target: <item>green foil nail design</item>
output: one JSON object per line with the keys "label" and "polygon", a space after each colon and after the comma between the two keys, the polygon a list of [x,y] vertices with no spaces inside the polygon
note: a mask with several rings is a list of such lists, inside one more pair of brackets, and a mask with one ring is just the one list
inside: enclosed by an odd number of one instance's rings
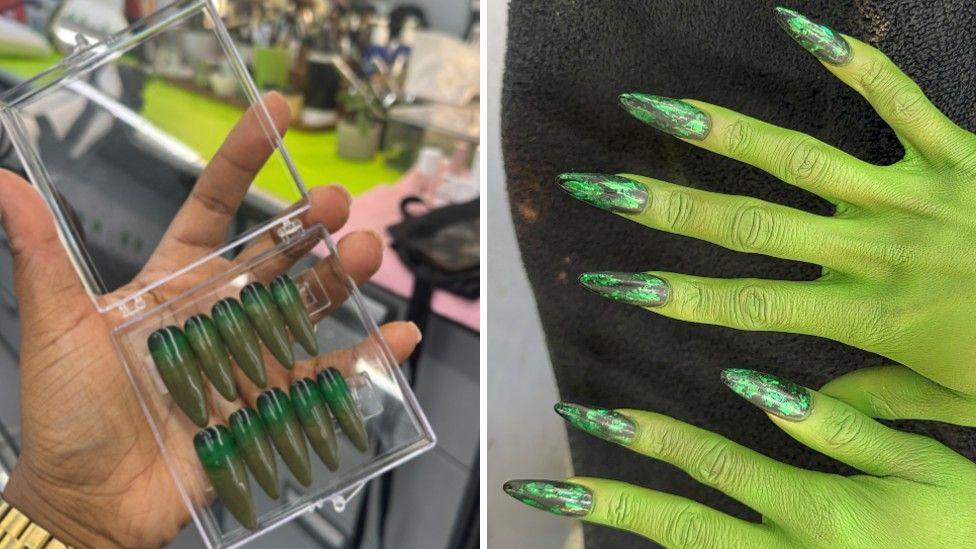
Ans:
{"label": "green foil nail design", "polygon": [[252,474],[265,492],[272,498],[276,500],[280,497],[276,462],[267,431],[258,413],[252,409],[245,407],[233,413],[229,418],[230,429],[238,446],[238,450]]}
{"label": "green foil nail design", "polygon": [[561,188],[575,198],[602,209],[617,213],[634,214],[642,212],[646,207],[648,200],[648,190],[643,184],[625,177],[614,175],[579,173],[566,173],[558,176],[557,181]]}
{"label": "green foil nail design", "polygon": [[191,317],[184,323],[184,332],[194,352],[199,360],[204,373],[220,394],[228,401],[234,401],[237,397],[236,385],[233,376],[227,349],[212,320],[207,315],[199,314]]}
{"label": "green foil nail design", "polygon": [[313,449],[325,465],[332,471],[337,470],[339,466],[338,447],[332,419],[320,390],[315,381],[308,378],[298,380],[292,384],[290,394],[297,416]]}
{"label": "green foil nail design", "polygon": [[356,448],[363,452],[368,451],[368,439],[363,419],[356,402],[345,380],[337,369],[330,367],[319,374],[317,380],[325,400],[340,426]]}
{"label": "green foil nail design", "polygon": [[253,326],[273,356],[284,366],[288,369],[292,369],[294,365],[294,357],[285,323],[270,293],[264,285],[259,282],[254,282],[244,287],[240,294],[242,304]]}
{"label": "green foil nail design", "polygon": [[222,503],[243,526],[251,530],[257,529],[257,521],[251,498],[250,487],[245,467],[239,455],[235,440],[224,425],[213,425],[199,432],[194,438],[194,444],[197,454],[205,472]]}
{"label": "green foil nail design", "polygon": [[602,439],[626,446],[633,442],[636,432],[635,424],[625,416],[611,409],[599,408],[591,408],[575,404],[560,402],[554,406],[555,411],[574,427]]}
{"label": "green foil nail design", "polygon": [[183,412],[198,426],[205,427],[209,419],[208,406],[198,362],[184,333],[174,325],[153,332],[148,339],[148,348],[157,370],[172,398]]}
{"label": "green foil nail design", "polygon": [[272,388],[259,395],[257,402],[259,413],[277,450],[290,470],[298,481],[306,486],[311,485],[311,466],[303,434],[290,399],[286,393],[278,388]]}
{"label": "green foil nail design", "polygon": [[238,365],[251,380],[258,386],[262,388],[267,387],[267,380],[262,353],[254,329],[251,325],[241,304],[235,298],[226,298],[219,301],[213,306],[211,315],[220,334]]}
{"label": "green foil nail design", "polygon": [[309,355],[316,356],[320,352],[313,325],[297,287],[289,276],[282,275],[275,278],[270,285],[271,294],[281,313],[292,335]]}
{"label": "green foil nail design", "polygon": [[580,274],[579,282],[586,288],[604,297],[612,300],[645,307],[656,307],[665,304],[668,300],[670,289],[666,281],[648,273],[593,272]]}
{"label": "green foil nail design", "polygon": [[843,37],[828,27],[814,22],[798,12],[782,7],[776,7],[775,12],[777,20],[782,28],[798,43],[805,49],[824,62],[834,65],[843,65],[850,61],[852,53],[850,46]]}
{"label": "green foil nail design", "polygon": [[510,480],[504,484],[503,489],[509,495],[527,505],[558,515],[579,517],[586,516],[591,511],[593,503],[592,493],[585,487],[567,482],[540,480]]}
{"label": "green foil nail design", "polygon": [[736,393],[765,411],[787,420],[800,421],[809,416],[812,401],[810,392],[804,387],[769,374],[747,369],[727,369],[722,372],[721,380]]}
{"label": "green foil nail design", "polygon": [[670,98],[639,93],[624,93],[619,98],[620,105],[637,119],[659,130],[677,137],[695,140],[702,140],[707,136],[710,130],[710,118],[708,114],[696,107],[686,102]]}

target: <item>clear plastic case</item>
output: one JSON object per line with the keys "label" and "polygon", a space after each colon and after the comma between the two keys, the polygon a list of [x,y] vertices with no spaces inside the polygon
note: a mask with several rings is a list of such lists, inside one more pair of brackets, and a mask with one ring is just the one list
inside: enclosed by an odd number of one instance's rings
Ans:
{"label": "clear plastic case", "polygon": [[[213,4],[205,0],[185,0],[169,5],[119,33],[91,45],[81,40],[76,50],[58,64],[0,97],[0,118],[28,178],[50,204],[64,244],[96,308],[115,326],[112,335],[117,353],[189,513],[209,547],[230,547],[239,545],[303,513],[330,502],[338,509],[368,481],[431,448],[436,441],[432,430],[350,277],[344,273],[331,238],[323,226],[303,226],[300,215],[309,208],[308,194],[236,46]],[[289,392],[293,380],[335,367],[349,387],[367,434],[367,451],[357,450],[334,411],[330,417],[338,446],[338,468],[331,472],[305,440],[311,471],[311,484],[302,487],[278,451],[274,452],[281,497],[269,497],[246,468],[257,524],[252,530],[225,516],[222,503],[194,448],[194,438],[201,429],[179,406],[150,351],[150,335],[164,327],[184,327],[188,318],[200,314],[213,316],[215,303],[225,298],[242,299],[242,289],[256,281],[266,286],[285,273],[294,281],[306,313],[314,322],[318,354],[313,356],[292,340],[295,368],[287,371],[262,338],[260,346],[269,386]],[[178,254],[167,253],[165,232],[192,198],[193,184],[234,124],[228,119],[205,120],[197,102],[178,100],[185,94],[204,95],[202,75],[219,73],[237,77],[234,91],[222,82],[221,93],[255,112],[254,139],[265,140],[274,151],[255,177],[267,191],[252,187],[226,234],[211,246],[185,242]],[[208,425],[228,425],[231,412],[250,404],[262,389],[235,370],[238,399],[230,402],[205,380]],[[200,137],[192,148],[172,134],[176,124],[184,135]]]}

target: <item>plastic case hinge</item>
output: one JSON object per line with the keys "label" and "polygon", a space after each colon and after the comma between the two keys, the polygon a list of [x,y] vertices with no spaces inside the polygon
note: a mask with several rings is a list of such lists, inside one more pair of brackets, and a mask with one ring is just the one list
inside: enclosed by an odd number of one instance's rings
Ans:
{"label": "plastic case hinge", "polygon": [[303,227],[301,222],[293,218],[290,218],[282,222],[281,226],[276,230],[280,241],[286,243],[290,241],[298,235],[302,233]]}
{"label": "plastic case hinge", "polygon": [[119,310],[124,317],[129,317],[145,308],[146,304],[142,296],[141,295],[126,301],[119,305]]}

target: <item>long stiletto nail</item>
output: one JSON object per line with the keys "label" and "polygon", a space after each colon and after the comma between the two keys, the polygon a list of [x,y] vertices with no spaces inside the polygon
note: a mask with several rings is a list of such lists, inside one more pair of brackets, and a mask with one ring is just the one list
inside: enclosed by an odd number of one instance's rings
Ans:
{"label": "long stiletto nail", "polygon": [[224,425],[215,425],[198,432],[194,439],[194,445],[203,468],[222,503],[241,524],[252,531],[257,528],[257,522],[251,498],[250,486],[244,465],[239,455],[235,440]]}
{"label": "long stiletto nail", "polygon": [[212,320],[207,315],[199,314],[190,317],[184,324],[184,332],[194,352],[199,360],[204,373],[220,394],[228,401],[234,401],[237,397],[236,385],[233,376],[227,349]]}
{"label": "long stiletto nail", "polygon": [[258,410],[266,426],[275,447],[297,480],[307,487],[311,482],[311,468],[308,453],[303,434],[290,399],[286,393],[278,388],[272,388],[262,393],[257,400]]}
{"label": "long stiletto nail", "polygon": [[338,447],[332,419],[320,390],[313,379],[302,378],[292,384],[290,394],[297,416],[314,451],[331,471],[337,470],[339,466]]}
{"label": "long stiletto nail", "polygon": [[280,497],[280,492],[275,457],[268,438],[268,434],[262,420],[257,412],[250,408],[244,407],[229,416],[230,429],[237,444],[239,452],[258,483],[269,496],[276,500]]}
{"label": "long stiletto nail", "polygon": [[168,326],[152,333],[148,339],[148,347],[158,372],[171,396],[183,412],[198,426],[203,427],[207,425],[209,417],[207,401],[197,359],[192,350],[189,342],[183,332],[175,326]]}
{"label": "long stiletto nail", "polygon": [[314,326],[302,300],[298,289],[290,277],[286,275],[282,275],[275,278],[270,285],[272,295],[279,309],[293,336],[309,355],[316,356],[319,352],[318,342],[315,336]]}
{"label": "long stiletto nail", "polygon": [[657,307],[666,303],[669,297],[670,289],[666,281],[648,273],[594,272],[580,274],[579,282],[586,288],[601,296],[616,301],[644,307]]}
{"label": "long stiletto nail", "polygon": [[710,116],[705,112],[689,103],[676,99],[640,93],[626,93],[619,96],[620,105],[637,119],[659,130],[674,136],[694,140],[702,140],[709,134],[711,124]]}
{"label": "long stiletto nail", "polygon": [[584,173],[565,173],[557,176],[557,182],[563,190],[575,198],[602,209],[617,213],[635,214],[644,211],[648,202],[648,192],[646,186],[638,182],[622,176]]}
{"label": "long stiletto nail", "polygon": [[273,356],[284,366],[288,369],[292,369],[294,365],[294,357],[285,323],[270,293],[264,285],[259,282],[253,282],[243,288],[240,295],[242,304],[255,329]]}
{"label": "long stiletto nail", "polygon": [[593,498],[590,490],[580,485],[568,482],[541,480],[510,480],[503,485],[503,489],[509,495],[527,505],[561,516],[573,516],[577,517],[586,516],[591,511],[593,504]]}
{"label": "long stiletto nail", "polygon": [[344,378],[338,370],[330,367],[319,374],[317,380],[325,400],[340,426],[357,449],[365,453],[368,448],[368,439],[363,419],[356,402]]}
{"label": "long stiletto nail", "polygon": [[592,408],[575,404],[560,402],[554,406],[555,411],[574,427],[602,439],[622,445],[630,445],[635,438],[636,428],[634,422],[614,410],[602,408]]}
{"label": "long stiletto nail", "polygon": [[262,388],[267,387],[267,380],[262,353],[254,329],[251,325],[241,304],[235,298],[224,298],[213,305],[212,316],[220,334],[238,365],[251,380],[258,386]]}
{"label": "long stiletto nail", "polygon": [[721,380],[736,393],[763,410],[784,419],[795,421],[801,421],[809,416],[812,401],[810,392],[806,388],[775,376],[747,369],[725,369],[721,375]]}
{"label": "long stiletto nail", "polygon": [[842,36],[826,26],[814,22],[802,14],[784,7],[775,7],[776,18],[780,25],[789,35],[793,39],[809,52],[826,63],[839,66],[845,64],[850,60],[852,52],[849,44]]}

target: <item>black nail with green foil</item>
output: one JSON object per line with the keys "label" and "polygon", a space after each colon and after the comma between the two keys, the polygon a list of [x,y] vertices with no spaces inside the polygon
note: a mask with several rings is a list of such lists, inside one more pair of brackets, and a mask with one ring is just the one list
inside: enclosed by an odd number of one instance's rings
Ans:
{"label": "black nail with green foil", "polygon": [[345,380],[337,369],[330,367],[319,374],[317,380],[325,400],[340,426],[356,448],[363,452],[368,450],[368,440],[364,422],[356,402]]}
{"label": "black nail with green foil", "polygon": [[567,173],[557,176],[557,182],[563,190],[575,198],[602,209],[616,213],[635,214],[644,211],[648,201],[648,192],[646,186],[638,182],[622,176],[584,173]]}
{"label": "black nail with green foil", "polygon": [[780,25],[789,35],[793,39],[809,52],[825,63],[839,66],[845,64],[850,60],[852,52],[849,44],[842,36],[826,26],[814,22],[798,12],[782,7],[777,7],[774,12]]}
{"label": "black nail with green foil", "polygon": [[305,440],[292,403],[287,394],[279,388],[272,388],[260,394],[257,403],[259,413],[275,446],[285,463],[299,482],[306,486],[311,484],[311,467]]}
{"label": "black nail with green foil", "polygon": [[792,382],[784,380],[775,376],[747,369],[727,369],[722,372],[721,380],[736,393],[763,410],[784,419],[795,421],[801,421],[809,416],[812,400],[810,392],[805,388]]}
{"label": "black nail with green foil", "polygon": [[542,480],[510,480],[503,485],[504,491],[509,495],[527,505],[561,516],[583,517],[589,514],[593,505],[593,496],[589,489],[577,484],[566,482]]}
{"label": "black nail with green foil", "polygon": [[226,298],[219,301],[213,306],[211,314],[220,334],[238,365],[251,380],[258,386],[262,388],[267,387],[267,380],[262,353],[256,334],[241,304],[235,298]]}
{"label": "black nail with green foil", "polygon": [[270,285],[271,293],[292,335],[309,355],[316,356],[319,352],[318,342],[315,336],[314,326],[302,300],[299,290],[291,278],[287,275],[282,275],[275,278]]}
{"label": "black nail with green foil", "polygon": [[237,391],[231,368],[227,349],[213,321],[206,315],[199,314],[191,317],[184,323],[184,332],[206,376],[221,395],[228,401],[234,401],[237,397]]}
{"label": "black nail with green foil", "polygon": [[209,419],[208,406],[198,362],[184,333],[174,325],[153,332],[148,339],[148,348],[157,370],[172,398],[183,412],[198,426],[205,427]]}
{"label": "black nail with green foil", "polygon": [[273,356],[284,366],[288,369],[292,369],[294,365],[294,356],[284,320],[268,289],[259,282],[253,282],[242,289],[240,295],[242,304],[253,326]]}
{"label": "black nail with green foil", "polygon": [[291,387],[290,394],[297,416],[313,449],[325,465],[332,471],[337,470],[339,466],[338,445],[333,425],[333,421],[321,392],[315,381],[309,378],[303,378],[294,382]]}
{"label": "black nail with green foil", "polygon": [[586,288],[603,297],[616,301],[644,307],[656,307],[665,304],[669,297],[670,289],[666,281],[656,276],[646,273],[596,272],[582,273],[579,277],[579,282]]}
{"label": "black nail with green foil", "polygon": [[233,413],[229,418],[230,429],[237,444],[239,453],[260,486],[272,498],[277,500],[280,496],[276,462],[267,431],[262,420],[257,412],[250,408],[245,407]]}
{"label": "black nail with green foil", "polygon": [[243,526],[254,531],[258,525],[251,497],[250,487],[244,464],[239,455],[235,439],[224,425],[215,425],[198,432],[194,439],[194,446],[204,470],[222,503]]}
{"label": "black nail with green foil", "polygon": [[560,402],[554,406],[555,411],[574,427],[602,439],[626,446],[631,444],[635,438],[636,428],[634,422],[614,410],[602,408],[592,408],[575,404]]}
{"label": "black nail with green foil", "polygon": [[702,140],[709,134],[711,122],[710,116],[705,112],[691,104],[677,99],[639,93],[626,93],[619,96],[620,105],[637,119],[659,130],[677,137],[694,140]]}

